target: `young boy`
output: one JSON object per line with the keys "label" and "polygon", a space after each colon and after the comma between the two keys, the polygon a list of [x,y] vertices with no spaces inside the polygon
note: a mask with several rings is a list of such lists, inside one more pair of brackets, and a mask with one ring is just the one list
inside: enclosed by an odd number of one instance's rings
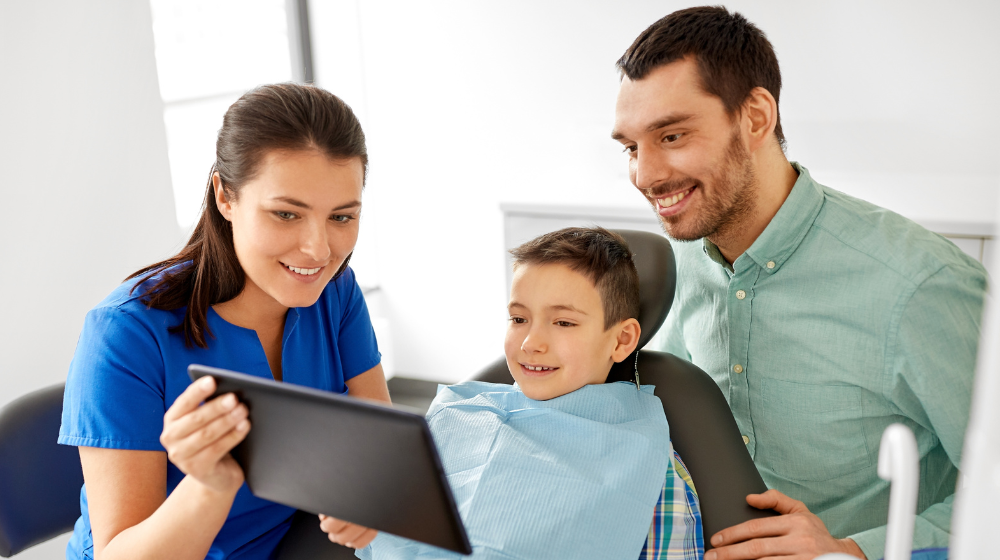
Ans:
{"label": "young boy", "polygon": [[[626,383],[604,384],[613,363],[631,358],[640,336],[638,276],[628,248],[623,238],[602,228],[569,228],[541,236],[511,251],[515,259],[504,353],[516,386],[471,382],[441,388],[426,415],[474,549],[473,558],[544,558],[701,559],[703,552],[702,531],[696,494],[684,467],[672,448],[662,405],[649,388]],[[461,556],[383,533],[358,552],[359,558],[457,558]],[[357,546],[368,544],[374,532],[327,517],[320,523],[334,541]]]}

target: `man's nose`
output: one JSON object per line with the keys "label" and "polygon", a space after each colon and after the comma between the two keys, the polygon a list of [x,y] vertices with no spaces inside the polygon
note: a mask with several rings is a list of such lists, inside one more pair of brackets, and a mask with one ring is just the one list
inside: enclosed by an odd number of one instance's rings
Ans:
{"label": "man's nose", "polygon": [[630,159],[630,177],[633,183],[639,190],[646,191],[670,180],[673,170],[666,157],[648,149],[644,150],[639,149],[635,157]]}
{"label": "man's nose", "polygon": [[300,249],[303,253],[311,258],[318,263],[327,261],[331,254],[326,223],[310,223],[303,235]]}

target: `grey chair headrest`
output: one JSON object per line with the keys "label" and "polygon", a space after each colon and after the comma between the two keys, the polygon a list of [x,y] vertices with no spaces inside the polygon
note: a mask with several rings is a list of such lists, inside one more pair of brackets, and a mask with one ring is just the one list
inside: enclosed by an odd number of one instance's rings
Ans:
{"label": "grey chair headrest", "polygon": [[628,243],[638,272],[640,292],[640,315],[638,319],[641,328],[641,332],[638,349],[643,348],[662,325],[670,309],[674,297],[676,282],[675,261],[670,243],[664,236],[644,231],[617,229],[613,231],[623,236]]}

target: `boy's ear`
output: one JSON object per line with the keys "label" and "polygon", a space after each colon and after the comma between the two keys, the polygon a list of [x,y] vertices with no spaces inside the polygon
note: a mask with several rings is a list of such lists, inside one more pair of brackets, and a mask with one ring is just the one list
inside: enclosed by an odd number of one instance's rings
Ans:
{"label": "boy's ear", "polygon": [[633,318],[629,318],[619,324],[616,328],[618,332],[617,337],[617,344],[612,354],[613,361],[617,363],[622,361],[635,351],[641,333],[641,329],[637,320]]}

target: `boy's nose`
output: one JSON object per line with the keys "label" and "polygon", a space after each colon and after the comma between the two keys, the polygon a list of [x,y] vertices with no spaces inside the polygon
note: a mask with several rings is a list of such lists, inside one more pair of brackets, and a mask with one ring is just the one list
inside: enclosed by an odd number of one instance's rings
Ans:
{"label": "boy's nose", "polygon": [[538,353],[546,351],[546,345],[542,337],[537,333],[530,333],[525,338],[521,346],[522,351],[529,353]]}

